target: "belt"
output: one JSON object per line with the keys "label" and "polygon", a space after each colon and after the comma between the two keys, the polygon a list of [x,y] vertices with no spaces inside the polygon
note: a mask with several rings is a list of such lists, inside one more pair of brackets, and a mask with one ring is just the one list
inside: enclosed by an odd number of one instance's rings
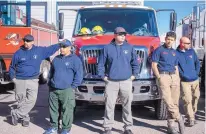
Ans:
{"label": "belt", "polygon": [[174,72],[168,72],[162,71],[164,72],[160,72],[160,74],[166,74],[171,75],[176,73]]}

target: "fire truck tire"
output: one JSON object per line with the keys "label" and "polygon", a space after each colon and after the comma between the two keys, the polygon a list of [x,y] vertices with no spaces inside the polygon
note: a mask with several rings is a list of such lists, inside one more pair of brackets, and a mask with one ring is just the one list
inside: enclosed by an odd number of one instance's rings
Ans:
{"label": "fire truck tire", "polygon": [[200,83],[200,87],[201,95],[204,95],[205,97],[205,54],[204,56],[201,68],[200,75],[200,80],[201,78]]}
{"label": "fire truck tire", "polygon": [[167,118],[167,110],[166,105],[162,99],[158,100],[156,100],[155,103],[155,115],[158,120],[166,120]]}
{"label": "fire truck tire", "polygon": [[77,113],[77,107],[75,105],[73,113],[73,120],[77,119],[75,118]]}

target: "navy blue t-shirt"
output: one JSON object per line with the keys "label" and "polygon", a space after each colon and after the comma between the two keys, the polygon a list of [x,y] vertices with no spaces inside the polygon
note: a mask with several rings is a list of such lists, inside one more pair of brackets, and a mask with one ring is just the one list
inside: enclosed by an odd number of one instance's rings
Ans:
{"label": "navy blue t-shirt", "polygon": [[179,65],[178,64],[177,51],[172,48],[167,48],[164,43],[164,45],[163,45],[159,47],[153,52],[152,57],[152,62],[154,62],[158,63],[157,67],[158,67],[159,72],[175,72],[175,66]]}

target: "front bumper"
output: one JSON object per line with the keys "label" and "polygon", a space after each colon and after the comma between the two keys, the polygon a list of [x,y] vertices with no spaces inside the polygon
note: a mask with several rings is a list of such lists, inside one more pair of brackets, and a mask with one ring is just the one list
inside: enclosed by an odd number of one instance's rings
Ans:
{"label": "front bumper", "polygon": [[[75,97],[77,101],[95,102],[104,102],[104,96],[105,86],[105,82],[103,81],[92,81],[86,80],[88,81],[83,81],[82,85],[77,88],[75,93]],[[155,79],[149,79],[147,80],[137,80],[133,81],[133,102],[146,101],[151,100],[155,100],[160,99],[159,90],[155,82]],[[121,102],[116,102],[119,103]],[[118,98],[117,100],[119,100]]]}

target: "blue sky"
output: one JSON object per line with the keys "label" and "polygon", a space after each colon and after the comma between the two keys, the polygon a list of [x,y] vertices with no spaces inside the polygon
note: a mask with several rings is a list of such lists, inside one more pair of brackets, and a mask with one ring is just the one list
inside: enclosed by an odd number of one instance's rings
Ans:
{"label": "blue sky", "polygon": [[[197,1],[151,1],[145,0],[144,5],[147,6],[151,7],[155,9],[174,9],[176,11],[177,15],[177,22],[178,22],[183,18],[192,13],[192,9],[197,3]],[[169,31],[169,24],[170,12],[159,12],[157,13],[157,17],[159,28],[159,33],[160,35],[165,32]],[[198,1],[198,3],[202,3],[205,1]]]}

